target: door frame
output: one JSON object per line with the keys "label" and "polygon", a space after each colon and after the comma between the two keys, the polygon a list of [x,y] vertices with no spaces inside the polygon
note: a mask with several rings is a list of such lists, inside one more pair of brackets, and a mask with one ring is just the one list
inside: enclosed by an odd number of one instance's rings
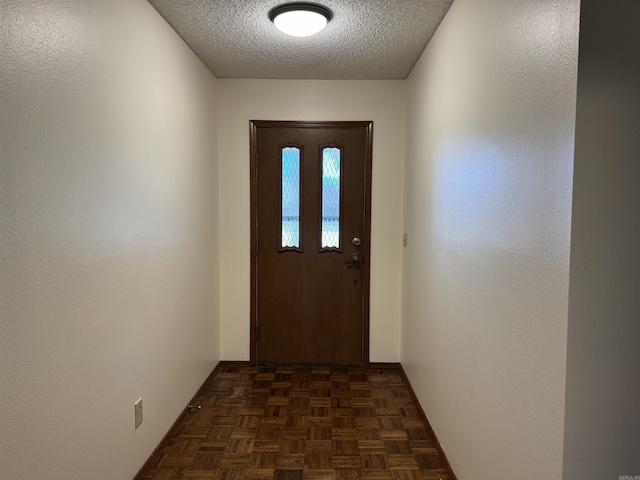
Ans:
{"label": "door frame", "polygon": [[251,254],[250,339],[250,365],[257,366],[258,301],[258,190],[258,163],[257,152],[258,130],[268,128],[341,128],[350,129],[357,128],[365,130],[364,215],[363,223],[364,227],[362,252],[364,260],[362,265],[363,273],[362,343],[362,367],[369,368],[370,358],[369,352],[370,344],[370,248],[371,226],[371,204],[373,129],[373,121],[282,121],[250,120],[250,211],[251,231],[250,236]]}

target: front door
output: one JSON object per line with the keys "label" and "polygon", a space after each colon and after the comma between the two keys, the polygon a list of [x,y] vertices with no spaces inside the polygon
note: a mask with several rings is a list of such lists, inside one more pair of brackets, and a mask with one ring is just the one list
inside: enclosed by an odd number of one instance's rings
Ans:
{"label": "front door", "polygon": [[372,122],[275,122],[253,121],[251,125],[252,197],[252,361],[261,364],[327,364],[360,365],[368,363],[368,306]]}

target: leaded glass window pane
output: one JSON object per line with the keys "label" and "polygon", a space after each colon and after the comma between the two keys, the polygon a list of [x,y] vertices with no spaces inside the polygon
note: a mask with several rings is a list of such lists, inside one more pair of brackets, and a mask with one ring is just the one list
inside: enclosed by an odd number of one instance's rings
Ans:
{"label": "leaded glass window pane", "polygon": [[341,156],[341,152],[339,148],[328,147],[323,149],[322,162],[322,223],[321,248],[340,248],[340,210]]}
{"label": "leaded glass window pane", "polygon": [[282,216],[281,221],[282,229],[282,248],[288,247],[300,248],[300,149],[296,147],[286,147],[282,149],[282,158],[281,209]]}

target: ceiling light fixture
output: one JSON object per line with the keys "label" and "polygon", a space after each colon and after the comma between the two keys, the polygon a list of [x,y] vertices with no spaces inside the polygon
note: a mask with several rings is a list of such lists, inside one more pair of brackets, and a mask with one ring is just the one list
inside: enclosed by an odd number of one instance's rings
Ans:
{"label": "ceiling light fixture", "polygon": [[313,35],[321,31],[331,19],[333,15],[329,9],[321,5],[310,3],[297,2],[280,5],[272,9],[268,14],[269,18],[279,30],[291,36],[302,37]]}

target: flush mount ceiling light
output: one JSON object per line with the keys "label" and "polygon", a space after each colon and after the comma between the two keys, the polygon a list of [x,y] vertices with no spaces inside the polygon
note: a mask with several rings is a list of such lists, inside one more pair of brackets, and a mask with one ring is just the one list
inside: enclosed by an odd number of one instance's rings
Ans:
{"label": "flush mount ceiling light", "polygon": [[272,9],[268,14],[269,18],[279,30],[291,36],[302,37],[313,35],[321,31],[332,18],[332,11],[323,6],[311,3],[296,2],[280,5]]}

